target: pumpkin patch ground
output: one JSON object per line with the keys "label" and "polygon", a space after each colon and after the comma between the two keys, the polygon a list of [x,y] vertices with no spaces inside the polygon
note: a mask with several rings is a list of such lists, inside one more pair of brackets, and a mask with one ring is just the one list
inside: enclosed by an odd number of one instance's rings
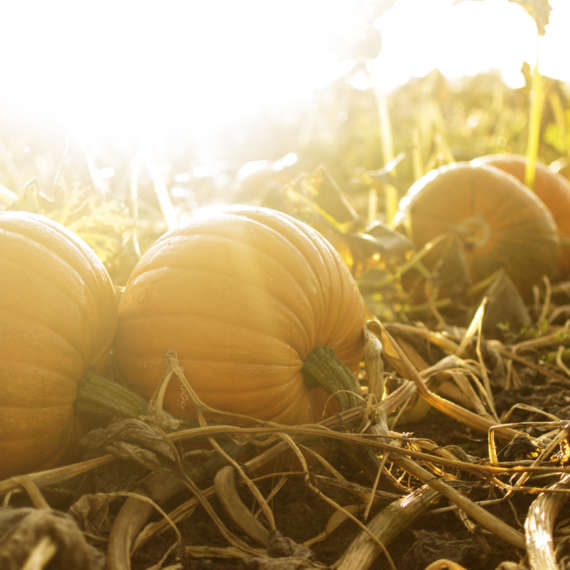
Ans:
{"label": "pumpkin patch ground", "polygon": [[[354,69],[322,90],[303,114],[266,116],[262,126],[225,131],[217,159],[204,168],[202,142],[181,136],[176,144],[144,147],[107,139],[92,145],[77,143],[64,128],[25,127],[0,110],[0,569],[97,570],[261,569],[536,570],[570,568],[570,312],[569,233],[570,95],[567,84],[528,72],[525,88],[513,89],[492,72],[452,83],[437,72],[409,82],[382,99],[373,88],[361,88]],[[528,8],[540,27],[540,10]]]}

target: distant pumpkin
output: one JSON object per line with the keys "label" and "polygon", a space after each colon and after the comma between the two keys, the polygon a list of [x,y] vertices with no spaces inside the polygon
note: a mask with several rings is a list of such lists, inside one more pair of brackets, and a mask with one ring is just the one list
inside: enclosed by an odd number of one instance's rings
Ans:
{"label": "distant pumpkin", "polygon": [[[562,176],[540,162],[535,162],[535,178],[531,189],[547,207],[554,218],[561,241],[560,274],[567,277],[570,273],[570,183]],[[494,166],[512,175],[524,184],[527,160],[525,156],[510,154],[496,154],[485,156],[475,159],[474,163],[479,163]]]}
{"label": "distant pumpkin", "polygon": [[554,276],[559,268],[560,249],[556,226],[553,217],[544,204],[526,187],[513,177],[494,167],[471,163],[455,163],[429,172],[413,184],[400,203],[396,222],[405,228],[416,247],[421,247],[438,236],[447,234],[459,238],[463,244],[472,279],[477,282],[503,267],[522,292],[528,294],[532,285],[539,282],[543,275]]}
{"label": "distant pumpkin", "polygon": [[[353,371],[357,370],[363,351],[364,302],[347,268],[331,245],[314,229],[288,215],[271,209],[243,206],[196,217],[186,227],[166,233],[142,257],[133,272],[121,297],[119,325],[116,347],[119,366],[131,388],[147,398],[153,397],[164,375],[164,357],[168,350],[175,350],[189,382],[202,400],[216,409],[289,424],[318,421],[325,412],[327,394],[304,381],[305,362],[315,350],[324,347]],[[177,416],[192,417],[195,411],[178,380],[172,378],[166,396],[166,409]],[[328,413],[338,408],[329,405]]]}
{"label": "distant pumpkin", "polygon": [[0,211],[0,361],[0,478],[54,465],[64,454],[73,435],[74,415],[73,410],[77,384],[87,367],[104,354],[111,344],[116,326],[117,308],[113,286],[105,268],[88,245],[61,225],[40,215],[24,212]]}

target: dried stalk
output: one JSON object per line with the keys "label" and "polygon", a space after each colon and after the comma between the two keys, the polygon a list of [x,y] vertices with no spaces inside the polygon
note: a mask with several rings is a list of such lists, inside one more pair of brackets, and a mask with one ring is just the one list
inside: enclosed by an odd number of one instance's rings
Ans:
{"label": "dried stalk", "polygon": [[56,543],[48,536],[43,536],[33,549],[22,567],[22,570],[43,570],[51,561],[57,552],[58,548]]}
{"label": "dried stalk", "polygon": [[[153,504],[132,496],[124,503],[113,524],[110,535],[107,552],[107,570],[127,570],[131,568],[131,546],[142,527],[151,515],[154,509]],[[170,474],[156,472],[149,475],[145,483],[145,490],[155,503],[160,504],[178,492],[182,491],[184,487],[179,477],[175,478]]]}
{"label": "dried stalk", "polygon": [[[440,493],[456,505],[481,526],[504,541],[521,549],[525,548],[524,536],[517,531],[466,497],[458,491],[446,483],[443,479],[435,477],[433,473],[425,469],[412,460],[406,457],[394,454],[393,460],[403,469],[408,472],[421,481]],[[385,435],[385,428],[379,424],[372,427],[370,430],[381,435]]]}
{"label": "dried stalk", "polygon": [[235,474],[234,467],[229,465],[219,470],[214,479],[214,488],[217,496],[220,502],[234,522],[249,536],[263,545],[267,545],[269,538],[269,531],[259,521],[243,503],[237,491],[234,475]]}
{"label": "dried stalk", "polygon": [[112,455],[108,454],[103,456],[57,468],[37,472],[24,475],[11,477],[0,482],[0,495],[23,489],[26,480],[33,482],[38,488],[65,482],[109,463],[115,458]]}
{"label": "dried stalk", "polygon": [[[439,496],[439,492],[425,485],[398,500],[391,503],[370,521],[367,526],[369,532],[374,534],[386,547],[419,516],[426,511],[435,499]],[[376,543],[371,540],[368,533],[360,532],[342,556],[335,565],[336,570],[364,570],[372,565],[381,552]]]}
{"label": "dried stalk", "polygon": [[399,346],[383,325],[376,321],[376,326],[374,331],[379,335],[387,353],[386,347],[389,346],[389,351],[399,359],[400,365],[404,367],[407,373],[406,378],[412,380],[416,386],[420,396],[436,409],[452,418],[481,432],[487,433],[490,428],[494,426],[496,435],[509,441],[519,433],[509,428],[504,428],[500,426],[496,426],[494,422],[441,397],[428,389],[424,381],[405,353]]}
{"label": "dried stalk", "polygon": [[[130,497],[122,507],[114,522],[109,539],[107,560],[108,570],[124,570],[130,568],[130,559],[132,547],[139,533],[149,518],[152,512],[152,506],[135,498]],[[208,510],[209,504],[200,490],[186,474],[163,471],[150,473],[145,482],[146,491],[155,503],[161,504],[190,486],[194,494],[200,502],[204,501],[208,504],[204,507]],[[201,478],[210,473],[214,473],[225,464],[225,459],[216,456],[197,467],[193,476],[197,478]],[[173,523],[177,521],[168,517]]]}
{"label": "dried stalk", "polygon": [[385,556],[389,565],[392,570],[397,570],[389,554],[384,545],[360,520],[347,509],[339,504],[315,486],[311,480],[310,473],[305,458],[291,437],[285,434],[280,434],[290,446],[293,452],[297,457],[305,474],[305,482],[307,486],[311,491],[337,511],[345,516],[358,526]]}
{"label": "dried stalk", "polygon": [[[553,538],[553,530],[556,519],[561,510],[568,500],[568,494],[550,493],[541,493],[533,502],[530,507],[525,522],[525,535],[528,558],[531,570],[560,570],[556,557]],[[570,474],[567,474],[556,484],[548,488],[550,489],[564,488],[570,486]]]}

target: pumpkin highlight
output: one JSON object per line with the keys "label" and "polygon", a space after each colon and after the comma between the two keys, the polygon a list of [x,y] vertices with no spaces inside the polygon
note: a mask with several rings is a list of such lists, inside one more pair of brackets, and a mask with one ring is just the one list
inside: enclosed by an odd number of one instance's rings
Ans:
{"label": "pumpkin highlight", "polygon": [[[317,347],[329,347],[351,370],[356,370],[362,357],[363,345],[364,305],[357,287],[348,270],[332,246],[315,230],[290,216],[270,209],[243,206],[196,218],[185,227],[165,234],[143,255],[129,279],[119,305],[119,327],[116,346],[119,366],[131,388],[146,398],[152,398],[164,375],[164,357],[168,350],[175,350],[192,388],[207,405],[220,410],[283,423],[301,423],[320,420],[323,412],[323,392],[318,388],[313,389],[303,381],[303,363]],[[180,417],[191,417],[196,413],[178,380],[171,380],[166,396],[166,410]]]}
{"label": "pumpkin highlight", "polygon": [[[499,268],[504,268],[524,295],[528,294],[533,284],[540,282],[543,275],[554,276],[558,268],[560,253],[556,226],[551,214],[541,201],[526,187],[511,176],[494,167],[465,163],[456,163],[430,172],[413,184],[400,204],[397,222],[404,226],[416,247],[421,247],[438,236],[446,235],[458,238],[462,243],[472,279],[476,282],[490,275]],[[431,259],[432,264],[438,260],[435,254]]]}
{"label": "pumpkin highlight", "polygon": [[115,331],[117,311],[114,289],[104,266],[86,243],[59,224],[42,216],[25,212],[5,211],[0,213],[0,335],[0,469],[0,477],[21,473],[51,465],[65,450],[72,435],[74,419],[73,409],[77,384],[86,369],[109,349]]}

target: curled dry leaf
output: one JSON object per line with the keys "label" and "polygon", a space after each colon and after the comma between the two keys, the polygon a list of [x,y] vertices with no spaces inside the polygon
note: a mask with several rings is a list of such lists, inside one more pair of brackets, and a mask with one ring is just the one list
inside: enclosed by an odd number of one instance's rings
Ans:
{"label": "curled dry leaf", "polygon": [[130,459],[152,470],[163,465],[166,460],[171,463],[176,462],[176,454],[173,446],[167,439],[164,432],[141,420],[135,419],[126,419],[111,424],[104,428],[92,430],[82,438],[81,442],[84,447],[90,450],[96,450],[111,453],[117,457],[124,459]]}
{"label": "curled dry leaf", "polygon": [[507,330],[513,333],[517,333],[531,325],[531,318],[528,310],[521,296],[512,280],[505,271],[501,269],[493,281],[486,290],[485,295],[489,300],[486,308],[484,320],[483,329],[488,336],[497,336]]}
{"label": "curled dry leaf", "polygon": [[113,501],[117,500],[116,494],[106,493],[94,493],[81,495],[77,501],[71,505],[67,512],[77,523],[82,530],[89,533],[100,536],[108,534],[113,520],[112,514],[110,509]]}

